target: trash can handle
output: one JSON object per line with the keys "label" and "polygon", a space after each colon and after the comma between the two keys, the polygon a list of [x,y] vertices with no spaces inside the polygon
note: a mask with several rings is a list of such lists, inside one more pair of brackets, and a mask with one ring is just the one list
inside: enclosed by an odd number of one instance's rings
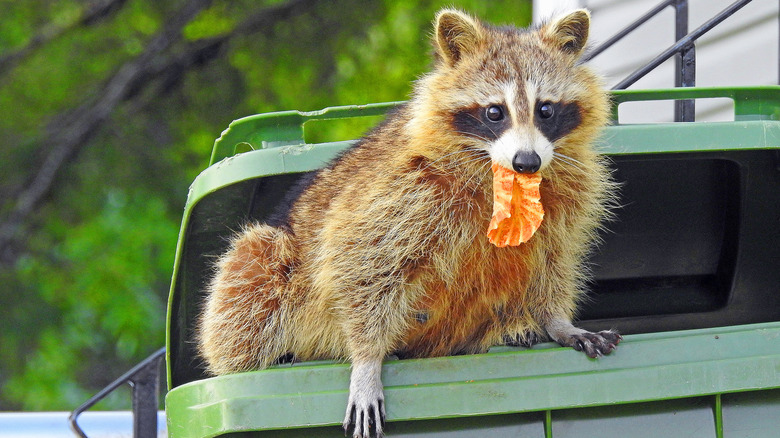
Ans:
{"label": "trash can handle", "polygon": [[215,142],[209,165],[234,155],[242,149],[259,149],[289,145],[305,144],[303,126],[307,121],[318,120],[338,119],[382,115],[391,109],[398,106],[403,102],[389,102],[372,104],[330,107],[321,110],[308,112],[294,111],[288,111],[259,114],[246,117],[233,121]]}
{"label": "trash can handle", "polygon": [[700,87],[642,90],[618,90],[612,92],[612,117],[614,121],[618,122],[618,106],[626,102],[693,99],[716,98],[731,98],[734,103],[734,121],[755,120],[780,120],[780,86],[758,86],[756,87]]}

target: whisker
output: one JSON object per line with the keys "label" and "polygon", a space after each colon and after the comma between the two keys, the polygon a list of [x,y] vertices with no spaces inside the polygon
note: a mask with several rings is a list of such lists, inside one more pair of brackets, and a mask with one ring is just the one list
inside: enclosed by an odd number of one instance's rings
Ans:
{"label": "whisker", "polygon": [[567,166],[558,166],[557,168],[554,166],[550,166],[549,168],[551,172],[557,175],[558,172],[561,172],[572,177],[576,177],[577,176],[573,171],[574,166],[569,163],[566,163],[571,165]]}
{"label": "whisker", "polygon": [[498,136],[494,130],[487,124],[483,121],[475,116],[473,114],[467,113],[469,116],[478,122],[486,128],[491,132],[495,138],[498,138]]}
{"label": "whisker", "polygon": [[474,196],[479,188],[484,182],[485,178],[489,175],[488,166],[491,165],[491,161],[485,161],[478,169],[466,182],[463,186],[464,190],[472,184],[472,181],[479,177],[479,181],[474,181],[474,188],[472,191],[472,197]]}
{"label": "whisker", "polygon": [[483,136],[474,133],[463,131],[453,131],[455,132],[463,135],[481,140],[487,142],[491,141],[491,140]]}
{"label": "whisker", "polygon": [[479,164],[486,160],[487,157],[481,156],[472,156],[470,157],[462,157],[459,159],[451,162],[445,167],[445,171],[453,171],[460,168],[464,168],[469,167],[475,164]]}
{"label": "whisker", "polygon": [[567,158],[554,155],[554,159],[555,158],[562,163],[563,163],[566,165],[573,167],[578,168],[578,164],[574,162],[568,160]]}
{"label": "whisker", "polygon": [[[465,148],[446,154],[429,163],[428,165],[435,164],[444,159],[450,157],[454,155],[459,155],[455,161],[457,163],[462,164],[470,162],[472,160],[479,160],[489,156],[487,152],[481,149],[473,148],[475,147],[466,146]],[[463,161],[464,158],[468,158],[470,161]]]}
{"label": "whisker", "polygon": [[571,157],[557,152],[553,152],[553,155],[558,158],[567,163],[575,167],[577,167],[581,169],[585,166],[584,165],[583,163]]}
{"label": "whisker", "polygon": [[484,184],[486,179],[491,176],[491,173],[489,167],[492,163],[488,162],[483,165],[483,168],[481,168],[479,173],[480,177],[479,181],[475,184],[474,189],[472,192],[472,197],[476,195],[477,190]]}
{"label": "whisker", "polygon": [[473,158],[469,160],[456,163],[453,163],[459,167],[465,167],[470,166],[474,164],[480,164],[480,168],[481,166],[482,161],[483,163],[484,158],[478,157],[477,158]]}
{"label": "whisker", "polygon": [[434,160],[427,164],[429,166],[433,164],[435,164],[444,159],[450,157],[454,155],[462,154],[466,154],[467,155],[473,153],[473,152],[467,149],[461,149],[463,150],[458,150],[444,155]]}
{"label": "whisker", "polygon": [[559,166],[551,166],[551,168],[554,168],[563,174],[575,178],[581,178],[585,170],[585,169],[578,164],[582,164],[574,161],[569,161],[560,157],[558,157],[563,164]]}

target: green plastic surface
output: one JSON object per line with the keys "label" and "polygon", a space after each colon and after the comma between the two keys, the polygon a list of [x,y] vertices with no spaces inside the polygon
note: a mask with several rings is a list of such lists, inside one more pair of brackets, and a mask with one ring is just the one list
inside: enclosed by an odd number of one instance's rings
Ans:
{"label": "green plastic surface", "polygon": [[[723,238],[735,244],[732,255],[725,246],[721,251],[735,260],[736,274],[723,276],[734,285],[719,307],[697,313],[585,321],[585,328],[601,329],[610,324],[639,333],[644,320],[667,331],[692,326],[713,328],[629,335],[614,354],[594,361],[573,350],[546,344],[527,350],[499,347],[484,355],[387,362],[384,368],[390,436],[542,436],[546,437],[701,436],[775,436],[780,429],[780,348],[779,286],[778,282],[777,219],[780,214],[777,185],[780,142],[780,87],[765,87],[623,91],[614,93],[615,106],[630,101],[725,97],[734,100],[734,121],[706,123],[616,124],[607,128],[599,144],[602,151],[639,169],[654,159],[657,166],[696,160],[703,172],[728,170],[735,188],[725,188],[734,217],[723,222],[743,227]],[[197,177],[190,189],[181,227],[169,300],[167,354],[169,391],[166,401],[170,437],[251,436],[344,436],[337,424],[343,419],[349,372],[347,364],[308,363],[204,380],[192,347],[193,322],[201,301],[205,261],[224,245],[225,231],[239,222],[234,215],[271,206],[291,174],[317,169],[354,142],[304,144],[303,125],[306,121],[381,114],[398,103],[361,106],[331,108],[306,114],[294,111],[253,116],[234,121],[213,146],[212,164]],[[767,320],[764,324],[715,326]],[[753,307],[747,305],[754,290]]]}
{"label": "green plastic surface", "polygon": [[[628,336],[612,355],[593,360],[571,349],[545,344],[526,350],[501,347],[486,354],[404,361],[392,360],[385,363],[383,370],[390,436],[394,436],[394,424],[408,422],[402,429],[426,433],[429,423],[413,421],[457,417],[552,411],[551,423],[538,417],[538,430],[550,429],[557,438],[556,417],[584,420],[576,411],[563,414],[560,410],[598,406],[601,416],[609,417],[614,405],[619,404],[710,396],[780,387],[780,323]],[[299,429],[303,437],[321,433],[325,436],[339,436],[337,426],[343,417],[349,379],[348,364],[300,364],[194,382],[172,390],[166,398],[170,437],[198,437],[245,430]],[[722,416],[722,407],[712,405],[712,411],[690,428],[708,426],[714,433],[695,436],[718,436],[715,419]],[[637,406],[620,414],[634,417],[645,415],[647,407]],[[774,431],[759,423],[752,426],[765,435]],[[599,436],[625,436],[620,432],[605,430]],[[774,417],[780,416],[780,401],[775,397]]]}

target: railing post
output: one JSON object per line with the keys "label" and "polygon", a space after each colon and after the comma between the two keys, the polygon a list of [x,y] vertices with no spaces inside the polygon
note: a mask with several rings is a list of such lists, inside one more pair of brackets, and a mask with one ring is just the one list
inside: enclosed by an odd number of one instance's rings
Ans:
{"label": "railing post", "polygon": [[132,387],[133,427],[133,434],[134,438],[139,438],[156,437],[158,432],[157,428],[158,418],[157,418],[159,399],[159,384],[160,376],[159,371],[162,355],[158,359],[147,362],[130,378],[129,382]]}
{"label": "railing post", "polygon": [[[695,58],[695,47],[693,41],[690,44],[682,48],[679,53],[675,56],[675,87],[691,87],[695,86],[696,67]],[[679,41],[688,34],[689,16],[688,0],[675,0],[674,4],[675,12],[675,41]],[[691,99],[679,100],[675,102],[675,121],[682,122],[691,122],[695,120],[695,101]]]}

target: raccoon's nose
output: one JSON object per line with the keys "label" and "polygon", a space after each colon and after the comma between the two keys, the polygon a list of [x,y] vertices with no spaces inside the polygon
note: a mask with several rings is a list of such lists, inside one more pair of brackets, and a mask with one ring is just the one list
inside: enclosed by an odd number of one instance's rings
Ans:
{"label": "raccoon's nose", "polygon": [[518,151],[513,158],[512,165],[514,170],[519,173],[526,173],[528,174],[537,172],[541,166],[541,158],[535,151]]}

